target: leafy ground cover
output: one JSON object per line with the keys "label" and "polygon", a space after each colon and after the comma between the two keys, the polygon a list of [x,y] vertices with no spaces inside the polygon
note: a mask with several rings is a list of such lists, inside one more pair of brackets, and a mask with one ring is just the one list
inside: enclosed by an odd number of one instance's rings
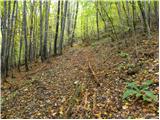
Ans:
{"label": "leafy ground cover", "polygon": [[159,66],[158,59],[158,34],[155,32],[151,40],[147,40],[144,36],[137,35],[137,51],[135,51],[135,47],[129,38],[126,44],[122,43],[111,42],[106,40],[100,42],[96,42],[89,46],[76,45],[72,48],[66,47],[62,56],[58,56],[50,59],[44,63],[37,62],[32,64],[32,70],[28,72],[23,71],[19,74],[15,69],[15,74],[14,78],[7,78],[8,83],[3,83],[1,87],[2,91],[1,104],[2,108],[1,113],[1,118],[108,118],[158,118],[158,102],[147,102],[140,98],[137,99],[132,97],[127,100],[123,100],[122,98],[128,82],[134,82],[139,85],[141,85],[148,80],[152,80],[153,84],[149,88],[157,97],[159,92],[158,71]]}

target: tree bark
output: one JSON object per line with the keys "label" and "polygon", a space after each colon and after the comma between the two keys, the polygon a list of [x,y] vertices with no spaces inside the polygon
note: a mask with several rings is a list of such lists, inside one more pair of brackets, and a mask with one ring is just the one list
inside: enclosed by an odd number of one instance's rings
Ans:
{"label": "tree bark", "polygon": [[28,47],[27,36],[27,32],[26,28],[27,24],[26,19],[26,1],[23,1],[23,29],[24,35],[25,49],[25,68],[27,72],[29,70],[28,63]]}
{"label": "tree bark", "polygon": [[57,55],[57,42],[59,29],[59,21],[60,7],[60,0],[58,0],[58,7],[57,14],[57,18],[56,22],[57,20],[56,25],[56,30],[54,42],[54,55]]}
{"label": "tree bark", "polygon": [[151,2],[152,1],[148,0],[148,22],[150,29],[151,27]]}
{"label": "tree bark", "polygon": [[48,33],[48,26],[49,12],[49,5],[47,0],[45,6],[46,11],[45,9],[46,12],[45,17],[45,26],[44,37],[44,41],[43,52],[44,54],[43,53],[44,60],[46,60],[48,56],[47,43],[48,39],[47,41]]}
{"label": "tree bark", "polygon": [[159,13],[158,10],[159,12],[158,8],[159,4],[158,6],[159,2],[158,1],[154,1],[154,10],[156,18],[156,19],[157,28],[159,28]]}
{"label": "tree bark", "polygon": [[[99,18],[98,9],[96,7],[96,20],[97,32],[97,40],[99,40]],[[98,8],[98,0],[95,2],[97,3],[96,5]]]}
{"label": "tree bark", "polygon": [[73,45],[75,33],[75,31],[77,20],[78,10],[79,4],[77,0],[76,14],[75,15],[74,25],[72,33],[71,44],[71,48]]}
{"label": "tree bark", "polygon": [[7,31],[6,23],[7,19],[7,3],[8,2],[4,1],[4,9],[3,18],[1,22],[3,22],[2,25],[2,29],[3,27],[2,32],[2,39],[1,54],[1,67],[2,65],[1,69],[2,77],[5,77],[6,71],[6,60],[5,62],[6,54],[6,48],[7,42],[6,44],[7,37],[7,33],[6,35]]}
{"label": "tree bark", "polygon": [[39,7],[40,11],[40,52],[41,60],[43,63],[43,50],[42,46],[43,32],[43,22],[42,9],[42,0],[40,0],[39,6],[40,5]]}
{"label": "tree bark", "polygon": [[[14,48],[15,44],[14,46],[15,42],[15,39],[14,39],[16,32],[17,27],[16,29],[17,22],[17,18],[18,8],[18,2],[16,2],[16,10],[14,24],[14,30],[12,35],[12,39],[11,50],[11,69],[15,68],[14,67],[14,62],[15,50],[15,46]],[[13,69],[12,71],[12,78],[13,76]]]}
{"label": "tree bark", "polygon": [[62,22],[62,28],[60,36],[60,40],[59,49],[59,54],[62,54],[63,40],[64,35],[65,23],[67,10],[67,5],[68,1],[65,1],[64,12],[63,18],[61,22]]}
{"label": "tree bark", "polygon": [[144,32],[147,32],[147,35],[150,40],[151,36],[149,25],[147,19],[146,14],[143,8],[141,1],[138,1],[138,5],[140,9],[142,15],[144,26]]}
{"label": "tree bark", "polygon": [[33,40],[33,18],[34,4],[34,0],[33,3],[31,1],[30,5],[31,3],[30,8],[31,6],[30,10],[31,8],[31,14],[30,18],[31,22],[30,29],[30,37],[29,50],[29,60],[31,64],[33,55],[32,50],[32,46],[33,42],[32,44]]}

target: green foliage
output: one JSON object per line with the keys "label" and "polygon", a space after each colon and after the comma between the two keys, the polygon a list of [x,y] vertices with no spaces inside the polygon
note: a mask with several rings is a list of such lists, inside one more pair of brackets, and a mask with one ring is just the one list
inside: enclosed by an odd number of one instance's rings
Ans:
{"label": "green foliage", "polygon": [[134,82],[131,82],[127,84],[127,88],[124,93],[123,95],[123,99],[127,99],[132,96],[135,96],[137,98],[142,98],[144,102],[145,101],[152,102],[152,101],[156,102],[158,98],[157,97],[153,92],[149,90],[149,86],[154,83],[152,82],[154,81],[149,80],[145,81],[142,85],[138,85]]}
{"label": "green foliage", "polygon": [[119,56],[123,58],[128,58],[129,56],[129,54],[125,52],[121,51],[120,50]]}

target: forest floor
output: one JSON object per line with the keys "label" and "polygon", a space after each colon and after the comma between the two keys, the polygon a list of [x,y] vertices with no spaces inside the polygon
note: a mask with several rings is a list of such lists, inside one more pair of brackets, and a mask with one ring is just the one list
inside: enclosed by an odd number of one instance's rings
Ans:
{"label": "forest floor", "polygon": [[[63,55],[55,57],[44,63],[32,63],[32,70],[26,72],[22,69],[22,73],[15,72],[14,78],[7,78],[8,83],[3,83],[1,87],[2,91],[1,108],[1,118],[108,118],[106,119],[113,118],[158,118],[158,103],[153,103],[145,102],[142,100],[129,99],[129,101],[122,100],[122,96],[126,86],[126,82],[134,81],[139,84],[147,80],[151,80],[155,82],[152,88],[155,94],[159,95],[158,78],[159,65],[158,54],[158,33],[154,33],[152,40],[147,40],[145,36],[137,35],[137,47],[134,46],[132,39],[127,37],[127,44],[121,43],[111,42],[104,39],[93,43],[89,46],[76,45],[72,48],[65,48]],[[135,48],[137,49],[138,56],[136,56]],[[122,52],[125,56],[121,55]]]}

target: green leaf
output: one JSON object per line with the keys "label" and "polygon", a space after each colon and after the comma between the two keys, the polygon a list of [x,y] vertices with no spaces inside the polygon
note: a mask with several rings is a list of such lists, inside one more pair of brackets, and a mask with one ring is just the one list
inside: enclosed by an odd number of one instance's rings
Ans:
{"label": "green leaf", "polygon": [[152,80],[148,80],[144,82],[144,85],[150,86],[149,85],[153,84],[153,81]]}
{"label": "green leaf", "polygon": [[136,97],[138,97],[142,96],[142,94],[138,92],[137,91]]}
{"label": "green leaf", "polygon": [[151,80],[147,80],[147,82],[146,80],[142,86],[141,85],[141,90],[147,91],[149,87],[149,85],[153,84],[153,81]]}
{"label": "green leaf", "polygon": [[127,89],[124,93],[123,95],[123,99],[129,98],[128,97],[133,95],[137,93],[137,91],[131,89]]}
{"label": "green leaf", "polygon": [[157,101],[157,96],[155,95],[154,94],[152,91],[144,91],[146,96],[150,98],[155,101]]}
{"label": "green leaf", "polygon": [[143,96],[143,100],[146,101],[150,101],[150,100],[147,96]]}
{"label": "green leaf", "polygon": [[138,91],[139,90],[135,82],[130,82],[132,83],[129,83],[128,82],[127,87],[135,89]]}

